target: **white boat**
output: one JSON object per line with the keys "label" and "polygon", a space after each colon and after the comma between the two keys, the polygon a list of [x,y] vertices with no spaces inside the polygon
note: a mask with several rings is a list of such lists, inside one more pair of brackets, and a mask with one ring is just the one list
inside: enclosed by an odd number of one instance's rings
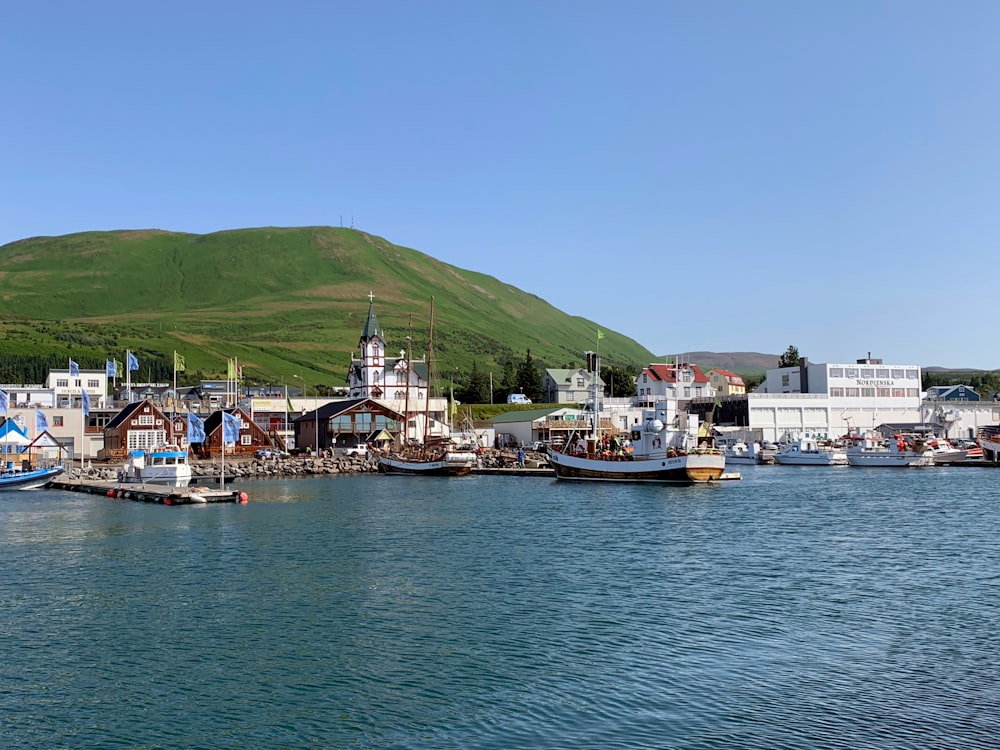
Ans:
{"label": "white boat", "polygon": [[926,445],[933,453],[935,465],[940,465],[965,462],[971,458],[981,458],[981,450],[978,456],[970,456],[968,450],[957,447],[947,439],[931,436],[926,441]]}
{"label": "white boat", "polygon": [[7,462],[6,466],[0,473],[0,491],[7,490],[20,490],[33,489],[45,486],[49,482],[64,472],[64,467],[59,465],[43,468],[16,468],[12,462]]}
{"label": "white boat", "polygon": [[831,447],[820,446],[815,438],[805,437],[794,441],[775,453],[774,458],[775,462],[781,465],[810,465],[825,466],[848,465],[848,458],[845,450]]}
{"label": "white boat", "polygon": [[755,441],[748,444],[743,441],[738,441],[724,450],[724,456],[726,464],[749,464],[753,465],[762,463],[762,449],[760,443]]}
{"label": "white boat", "polygon": [[139,449],[131,451],[121,476],[123,482],[155,484],[176,487],[187,487],[192,477],[192,471],[188,459],[188,452],[176,445],[163,445],[151,450]]}
{"label": "white boat", "polygon": [[871,467],[925,467],[934,465],[934,455],[922,438],[915,436],[906,436],[898,435],[886,440],[882,435],[870,433],[864,436],[848,436],[849,446],[846,452],[850,466]]}
{"label": "white boat", "polygon": [[995,462],[1000,461],[1000,426],[985,426],[978,429],[976,441],[983,454],[984,459],[991,462]]}
{"label": "white boat", "polygon": [[713,482],[723,476],[726,461],[722,451],[712,446],[709,438],[701,438],[680,427],[667,427],[667,404],[658,404],[656,408],[643,412],[643,425],[634,425],[626,439],[608,435],[600,435],[596,428],[587,436],[573,435],[561,450],[547,449],[549,462],[558,479],[567,480],[648,483],[693,484]]}
{"label": "white boat", "polygon": [[468,474],[476,466],[477,456],[472,450],[456,449],[448,439],[438,441],[430,437],[424,444],[408,446],[399,451],[389,451],[379,455],[379,472],[387,474],[408,474],[432,476],[462,476]]}

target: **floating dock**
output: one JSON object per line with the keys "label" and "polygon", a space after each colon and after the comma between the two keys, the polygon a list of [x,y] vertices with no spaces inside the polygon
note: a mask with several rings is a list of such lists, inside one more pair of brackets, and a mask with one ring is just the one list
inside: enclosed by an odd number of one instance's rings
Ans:
{"label": "floating dock", "polygon": [[105,481],[56,479],[45,486],[49,488],[100,495],[112,498],[172,506],[213,503],[248,503],[248,493],[239,490],[219,489],[197,486],[184,488],[142,483],[113,483]]}

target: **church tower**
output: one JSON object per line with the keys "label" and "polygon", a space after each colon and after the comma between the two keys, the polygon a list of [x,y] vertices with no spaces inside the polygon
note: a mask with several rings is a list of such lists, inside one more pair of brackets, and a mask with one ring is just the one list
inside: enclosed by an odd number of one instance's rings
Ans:
{"label": "church tower", "polygon": [[374,308],[374,294],[369,292],[370,303],[366,323],[359,341],[360,358],[352,361],[348,379],[351,398],[380,398],[384,396],[385,352],[385,342],[383,332],[379,325]]}

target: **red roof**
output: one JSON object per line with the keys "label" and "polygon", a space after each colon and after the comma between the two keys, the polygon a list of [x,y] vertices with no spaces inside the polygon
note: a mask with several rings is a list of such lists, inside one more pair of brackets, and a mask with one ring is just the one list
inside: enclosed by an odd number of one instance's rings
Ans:
{"label": "red roof", "polygon": [[726,379],[730,383],[738,385],[744,385],[744,383],[741,376],[728,370],[721,368],[714,368],[714,371]]}
{"label": "red roof", "polygon": [[[676,383],[676,365],[672,364],[651,364],[643,372],[653,379],[669,383]],[[702,370],[696,365],[684,365],[693,373],[693,383],[708,383],[708,378]]]}

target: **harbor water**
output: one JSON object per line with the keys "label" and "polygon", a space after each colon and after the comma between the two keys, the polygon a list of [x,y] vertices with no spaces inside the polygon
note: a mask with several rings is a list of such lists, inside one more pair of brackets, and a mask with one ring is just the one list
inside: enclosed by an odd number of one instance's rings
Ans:
{"label": "harbor water", "polygon": [[997,470],[964,468],[892,469],[745,466],[742,481],[695,487],[573,484],[535,477],[442,478],[363,476],[241,483],[251,503],[167,507],[54,490],[4,493],[0,499],[0,747],[7,748],[779,748],[996,748],[1000,742],[1000,497]]}

